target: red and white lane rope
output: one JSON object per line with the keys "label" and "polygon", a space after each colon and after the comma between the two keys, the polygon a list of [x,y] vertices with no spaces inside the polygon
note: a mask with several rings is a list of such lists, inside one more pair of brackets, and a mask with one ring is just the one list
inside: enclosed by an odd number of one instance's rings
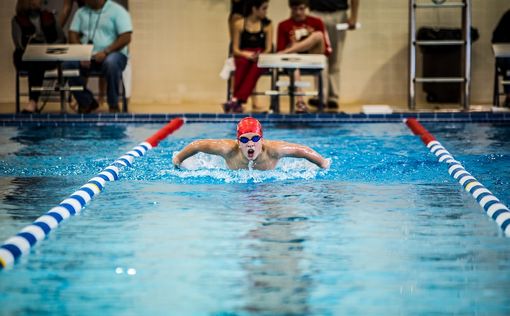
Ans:
{"label": "red and white lane rope", "polygon": [[457,180],[466,191],[471,194],[485,211],[487,215],[493,219],[501,228],[506,236],[510,236],[510,210],[482,184],[467,171],[448,151],[441,143],[437,141],[433,135],[428,132],[415,118],[410,118],[405,120],[406,125],[412,130],[414,134],[420,136],[422,140],[429,150],[437,157],[439,162],[447,164],[448,172],[455,180]]}
{"label": "red and white lane rope", "polygon": [[30,249],[42,240],[64,220],[78,213],[96,196],[103,190],[107,182],[111,182],[118,179],[122,168],[131,166],[135,158],[142,157],[150,150],[155,147],[164,139],[183,125],[184,121],[180,118],[175,118],[153,135],[124,155],[120,157],[76,191],[58,205],[50,210],[45,214],[38,218],[30,225],[25,227],[17,234],[6,240],[0,247],[0,269],[11,267],[20,256],[29,253]]}

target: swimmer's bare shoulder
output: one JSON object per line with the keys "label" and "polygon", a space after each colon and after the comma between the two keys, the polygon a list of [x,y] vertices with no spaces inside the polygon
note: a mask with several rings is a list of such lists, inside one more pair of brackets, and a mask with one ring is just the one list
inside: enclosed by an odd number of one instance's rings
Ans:
{"label": "swimmer's bare shoulder", "polygon": [[300,158],[304,158],[324,169],[329,168],[329,161],[325,159],[318,153],[314,150],[307,146],[299,144],[282,141],[270,141],[266,140],[264,144],[265,144],[268,155],[277,159],[288,157]]}
{"label": "swimmer's bare shoulder", "polygon": [[201,140],[197,140],[192,142],[181,150],[179,153],[174,156],[173,161],[174,166],[179,167],[182,162],[186,159],[200,152],[208,154],[216,155],[221,156],[226,159],[232,157],[236,153],[238,148],[235,140],[225,139],[203,139]]}
{"label": "swimmer's bare shoulder", "polygon": [[268,156],[277,159],[284,157],[282,154],[285,150],[285,146],[289,144],[291,144],[290,143],[283,141],[271,140],[265,139],[264,142],[264,148]]}

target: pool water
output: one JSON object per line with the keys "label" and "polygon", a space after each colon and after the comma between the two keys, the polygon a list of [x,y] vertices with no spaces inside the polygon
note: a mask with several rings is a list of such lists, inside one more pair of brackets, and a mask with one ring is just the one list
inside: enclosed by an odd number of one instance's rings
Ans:
{"label": "pool water", "polygon": [[[78,215],[65,221],[10,270],[0,271],[0,314],[69,314],[74,315],[145,314],[207,315],[294,314],[340,315],[457,314],[507,315],[510,311],[510,241],[467,193],[448,174],[446,169],[403,124],[382,124],[302,125],[265,125],[265,137],[307,144],[332,161],[331,170],[323,171],[303,160],[283,159],[274,171],[230,171],[218,157],[198,155],[185,162],[183,171],[171,168],[171,156],[187,143],[198,138],[234,138],[235,124],[187,124],[121,174],[120,180],[112,183]],[[116,125],[94,127],[0,128],[0,240],[5,240],[56,205],[105,167],[159,129],[154,125]],[[510,125],[493,124],[434,123],[425,125],[462,164],[507,206],[510,202]]]}

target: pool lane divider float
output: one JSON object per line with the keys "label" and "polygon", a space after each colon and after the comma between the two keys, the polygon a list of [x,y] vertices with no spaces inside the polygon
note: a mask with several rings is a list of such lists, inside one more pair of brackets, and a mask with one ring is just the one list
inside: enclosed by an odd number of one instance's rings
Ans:
{"label": "pool lane divider float", "polygon": [[458,181],[465,190],[472,195],[485,211],[487,215],[493,219],[501,228],[506,236],[510,237],[510,210],[482,184],[475,178],[463,167],[461,163],[454,159],[452,155],[437,141],[433,135],[414,118],[409,118],[404,121],[408,127],[412,130],[414,134],[419,136],[428,149],[438,158],[439,162],[444,163],[448,166],[448,172],[454,179]]}
{"label": "pool lane divider float", "polygon": [[134,160],[145,155],[150,150],[155,147],[164,139],[169,135],[181,127],[184,123],[183,119],[177,118],[172,120],[166,125],[150,137],[116,160],[91,179],[83,186],[45,214],[37,219],[30,225],[22,229],[19,233],[5,241],[0,247],[0,270],[11,267],[19,257],[29,252],[31,248],[38,242],[42,240],[64,220],[78,213],[96,196],[103,190],[107,182],[112,182],[119,178],[120,168],[127,167],[131,167]]}

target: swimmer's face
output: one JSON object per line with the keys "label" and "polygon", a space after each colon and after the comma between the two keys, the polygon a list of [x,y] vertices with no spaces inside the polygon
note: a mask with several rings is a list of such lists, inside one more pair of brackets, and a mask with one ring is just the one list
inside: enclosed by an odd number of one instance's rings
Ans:
{"label": "swimmer's face", "polygon": [[[263,140],[259,134],[255,133],[246,133],[241,135],[238,139],[238,144],[241,151],[244,156],[249,160],[254,160],[258,157],[262,150]],[[245,143],[242,142],[247,140],[247,142]]]}

